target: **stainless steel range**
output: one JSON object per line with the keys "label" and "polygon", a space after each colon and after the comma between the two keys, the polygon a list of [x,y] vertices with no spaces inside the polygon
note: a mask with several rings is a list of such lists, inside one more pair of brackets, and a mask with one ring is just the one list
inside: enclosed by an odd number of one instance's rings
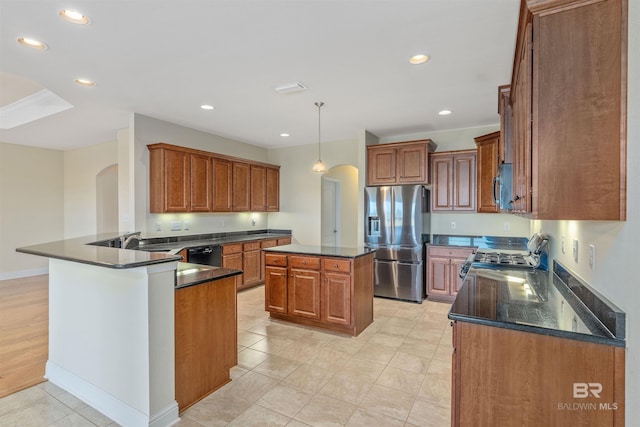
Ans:
{"label": "stainless steel range", "polygon": [[529,240],[527,247],[528,251],[502,251],[494,249],[480,249],[475,253],[469,256],[460,271],[460,277],[464,278],[470,267],[483,268],[532,269],[547,269],[547,258],[545,248],[548,242],[548,238],[536,232]]}

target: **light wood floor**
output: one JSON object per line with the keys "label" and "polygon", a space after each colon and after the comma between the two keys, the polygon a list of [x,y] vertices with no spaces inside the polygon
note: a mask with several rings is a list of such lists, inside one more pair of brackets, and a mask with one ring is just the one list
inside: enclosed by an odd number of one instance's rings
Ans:
{"label": "light wood floor", "polygon": [[43,275],[24,278],[0,281],[0,398],[44,381],[44,369],[48,354],[48,275]]}

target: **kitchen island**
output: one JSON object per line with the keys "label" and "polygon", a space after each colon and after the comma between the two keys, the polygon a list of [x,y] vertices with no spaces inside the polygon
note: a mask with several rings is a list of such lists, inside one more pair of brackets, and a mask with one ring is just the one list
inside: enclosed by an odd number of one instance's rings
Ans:
{"label": "kitchen island", "polygon": [[286,245],[263,249],[265,256],[265,310],[269,312],[271,318],[357,336],[373,321],[373,251],[365,248],[348,248],[295,245]]}
{"label": "kitchen island", "polygon": [[540,426],[563,425],[600,426],[624,426],[625,316],[617,307],[583,283],[560,264],[555,261],[552,272],[528,269],[514,270],[471,268],[450,310],[449,317],[453,322],[453,347],[452,426],[477,426],[514,425]]}
{"label": "kitchen island", "polygon": [[[179,409],[176,399],[176,364],[178,355],[174,343],[176,328],[178,291],[203,287],[208,283],[225,283],[229,287],[228,281],[241,272],[228,270],[184,272],[195,267],[187,265],[180,268],[178,255],[118,249],[113,247],[95,246],[96,242],[113,239],[117,236],[100,235],[66,240],[19,248],[18,252],[49,257],[49,354],[44,375],[53,383],[73,394],[121,425],[134,426],[169,426],[177,422]],[[235,323],[235,295],[233,295],[233,319]],[[230,363],[231,357],[223,360],[226,367]],[[175,274],[179,268],[183,274]]]}

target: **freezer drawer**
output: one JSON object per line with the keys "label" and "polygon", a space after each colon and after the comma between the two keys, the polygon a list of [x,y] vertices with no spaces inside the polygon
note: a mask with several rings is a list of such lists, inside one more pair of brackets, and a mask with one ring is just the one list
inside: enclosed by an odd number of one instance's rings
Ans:
{"label": "freezer drawer", "polygon": [[422,303],[425,296],[425,291],[423,277],[423,262],[413,263],[408,263],[396,261],[390,261],[374,259],[374,296],[385,297]]}

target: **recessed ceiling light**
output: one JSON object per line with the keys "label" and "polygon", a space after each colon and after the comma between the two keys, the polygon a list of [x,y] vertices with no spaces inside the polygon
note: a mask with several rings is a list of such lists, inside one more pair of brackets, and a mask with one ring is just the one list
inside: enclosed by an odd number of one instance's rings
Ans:
{"label": "recessed ceiling light", "polygon": [[204,110],[213,110],[215,107],[211,105],[203,104],[205,105],[201,105],[200,108]]}
{"label": "recessed ceiling light", "polygon": [[430,58],[428,55],[424,54],[419,54],[412,56],[409,58],[409,62],[414,65],[421,64],[428,61]]}
{"label": "recessed ceiling light", "polygon": [[288,137],[291,135],[288,133],[281,133],[280,136],[283,137]]}
{"label": "recessed ceiling light", "polygon": [[442,110],[438,112],[438,114],[444,116],[444,115],[448,115],[452,114],[452,111],[450,110]]}
{"label": "recessed ceiling light", "polygon": [[93,87],[97,84],[96,83],[90,80],[86,79],[75,79],[74,82],[79,85],[87,87]]}
{"label": "recessed ceiling light", "polygon": [[59,15],[64,19],[70,22],[77,24],[86,25],[89,23],[89,19],[81,13],[71,9],[66,9],[59,12]]}
{"label": "recessed ceiling light", "polygon": [[48,48],[47,47],[46,44],[38,40],[30,38],[29,38],[22,37],[17,39],[17,42],[22,45],[28,47],[40,50],[44,50]]}

